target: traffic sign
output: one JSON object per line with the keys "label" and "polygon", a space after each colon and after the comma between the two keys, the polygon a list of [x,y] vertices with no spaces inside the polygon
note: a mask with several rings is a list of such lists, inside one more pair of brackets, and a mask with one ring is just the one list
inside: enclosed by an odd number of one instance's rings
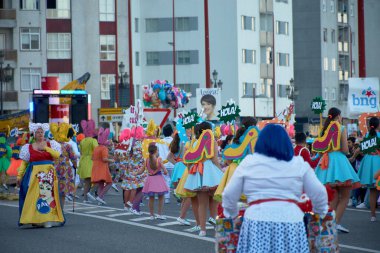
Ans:
{"label": "traffic sign", "polygon": [[159,109],[151,108],[144,108],[143,113],[144,111],[144,117],[148,123],[151,120],[149,119],[153,119],[155,123],[160,125],[161,129],[163,127],[168,118],[170,114],[171,110],[166,108],[157,108]]}

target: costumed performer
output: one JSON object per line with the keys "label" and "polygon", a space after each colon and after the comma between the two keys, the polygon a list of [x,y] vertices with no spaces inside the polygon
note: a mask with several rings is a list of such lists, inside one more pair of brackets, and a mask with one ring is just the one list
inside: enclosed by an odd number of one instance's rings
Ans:
{"label": "costumed performer", "polygon": [[21,166],[22,162],[22,161],[19,157],[20,151],[22,147],[28,140],[27,133],[25,133],[20,137],[18,138],[15,144],[12,148],[12,156],[10,165],[7,171],[7,174],[10,176],[17,176],[18,172],[18,168]]}
{"label": "costumed performer", "polygon": [[83,130],[84,134],[86,138],[80,141],[80,151],[81,155],[78,168],[78,173],[80,177],[84,182],[84,199],[83,203],[90,203],[89,199],[96,202],[96,198],[90,193],[91,183],[91,177],[93,164],[92,157],[94,149],[98,146],[98,142],[94,137],[96,136],[95,127],[95,122],[92,120],[87,121],[82,119],[81,126]]}
{"label": "costumed performer", "polygon": [[313,143],[312,147],[314,151],[324,153],[315,171],[318,178],[324,185],[328,185],[336,191],[335,197],[330,206],[336,213],[337,230],[348,233],[348,229],[343,227],[340,222],[346,208],[350,195],[350,190],[360,187],[360,180],[351,165],[345,154],[348,153],[347,138],[347,132],[344,126],[341,125],[342,120],[341,111],[337,108],[333,107],[328,110],[328,116],[325,122],[322,130],[321,137],[316,139]]}
{"label": "costumed performer", "polygon": [[10,165],[10,161],[12,156],[12,150],[10,146],[7,143],[5,134],[1,133],[0,134],[0,178],[2,186],[7,190],[8,190],[8,188],[6,184],[6,172],[8,169]]}
{"label": "costumed performer", "polygon": [[54,165],[54,161],[59,158],[61,151],[60,145],[55,141],[45,141],[44,137],[44,133],[49,130],[49,124],[33,123],[29,123],[29,131],[34,134],[34,144],[25,144],[20,151],[20,157],[23,161],[18,173],[17,179],[17,183],[20,187],[19,196],[19,226],[27,224],[31,224],[39,226],[49,227],[63,225],[65,221],[59,197],[59,190],[57,174]]}

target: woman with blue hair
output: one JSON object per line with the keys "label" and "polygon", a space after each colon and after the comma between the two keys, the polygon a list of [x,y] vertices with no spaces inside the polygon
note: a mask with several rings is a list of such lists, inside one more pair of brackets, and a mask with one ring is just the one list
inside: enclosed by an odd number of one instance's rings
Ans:
{"label": "woman with blue hair", "polygon": [[237,168],[230,181],[223,193],[223,199],[222,203],[226,217],[236,217],[239,211],[237,203],[242,194],[246,195],[249,206],[245,212],[244,221],[240,233],[237,252],[291,252],[304,253],[309,252],[307,237],[303,220],[304,214],[297,205],[303,192],[307,193],[313,204],[313,211],[324,216],[328,210],[326,190],[317,178],[309,164],[303,161],[302,157],[295,157],[290,139],[282,126],[271,124],[265,127],[260,133],[255,148],[255,153],[246,156]]}

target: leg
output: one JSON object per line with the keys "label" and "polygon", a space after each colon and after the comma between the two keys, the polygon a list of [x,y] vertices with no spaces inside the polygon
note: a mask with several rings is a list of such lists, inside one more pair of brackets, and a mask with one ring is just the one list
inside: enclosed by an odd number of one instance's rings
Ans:
{"label": "leg", "polygon": [[136,189],[136,193],[135,197],[133,201],[133,205],[132,208],[137,211],[140,212],[140,203],[143,197],[142,188],[141,186],[140,188]]}
{"label": "leg", "polygon": [[129,201],[129,202],[133,203],[133,201],[135,197],[136,193],[136,189],[132,189],[130,194]]}
{"label": "leg", "polygon": [[339,199],[340,192],[338,188],[336,188],[335,191],[334,197],[332,201],[330,203],[330,208],[334,210],[338,209],[337,208],[338,203]]}
{"label": "leg", "polygon": [[191,203],[191,199],[189,198],[184,198],[182,202],[180,216],[180,218],[185,219],[186,215],[187,212],[190,207]]}
{"label": "leg", "polygon": [[87,194],[90,190],[91,184],[91,178],[87,178],[85,179],[84,180],[84,198],[87,202],[88,200]]}
{"label": "leg", "polygon": [[153,216],[154,216],[154,196],[150,196],[149,199],[149,207],[150,215]]}
{"label": "leg", "polygon": [[336,220],[337,224],[340,224],[340,222],[345,210],[349,199],[351,188],[349,187],[339,187],[338,193],[341,193],[338,195],[340,195],[338,203],[336,210]]}
{"label": "leg", "polygon": [[376,217],[376,208],[377,196],[377,192],[376,188],[371,188],[370,191],[370,203],[371,217]]}
{"label": "leg", "polygon": [[197,197],[192,197],[191,199],[191,203],[194,216],[196,220],[196,224],[199,225],[200,225],[199,212],[199,206],[198,197],[196,196]]}
{"label": "leg", "polygon": [[164,202],[164,195],[159,195],[158,198],[158,215],[161,215],[162,213],[163,206]]}
{"label": "leg", "polygon": [[125,190],[124,193],[124,201],[125,207],[129,207],[127,205],[128,200],[129,202],[130,194],[131,190]]}
{"label": "leg", "polygon": [[104,199],[105,194],[107,193],[112,186],[112,183],[105,183],[105,186],[103,183],[103,187],[101,191],[99,187],[99,189],[98,196],[102,199]]}
{"label": "leg", "polygon": [[213,217],[211,218],[215,219],[217,215],[217,208],[218,204],[213,198],[215,191],[210,191],[209,199],[209,203],[210,217]]}
{"label": "leg", "polygon": [[197,195],[199,200],[199,209],[198,207],[199,213],[199,219],[200,223],[201,231],[206,231],[206,221],[207,209],[209,201],[209,197],[208,192],[199,191]]}

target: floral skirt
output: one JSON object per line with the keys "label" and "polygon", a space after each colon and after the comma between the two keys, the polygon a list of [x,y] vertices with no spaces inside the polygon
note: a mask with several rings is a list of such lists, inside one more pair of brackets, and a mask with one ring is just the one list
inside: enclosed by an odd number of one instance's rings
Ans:
{"label": "floral skirt", "polygon": [[282,222],[260,221],[249,219],[244,219],[240,234],[237,251],[235,252],[246,253],[260,253],[264,252],[289,253],[293,252],[296,253],[308,253],[309,249],[304,222]]}

